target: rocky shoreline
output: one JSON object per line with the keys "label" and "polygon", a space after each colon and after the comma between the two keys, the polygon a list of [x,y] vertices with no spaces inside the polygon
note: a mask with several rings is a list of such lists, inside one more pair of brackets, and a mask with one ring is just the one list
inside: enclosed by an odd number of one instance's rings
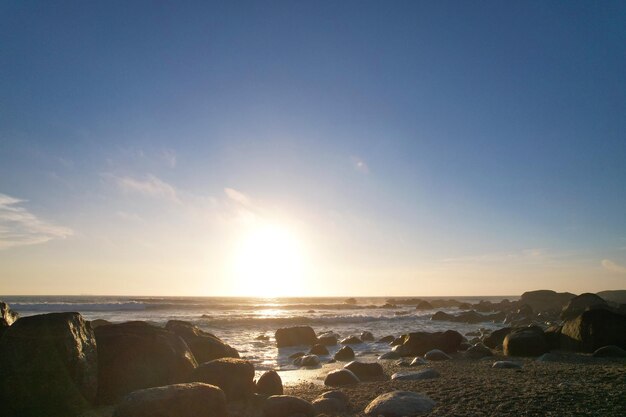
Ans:
{"label": "rocky shoreline", "polygon": [[[402,335],[374,335],[367,331],[357,335],[317,334],[312,327],[302,326],[278,329],[275,334],[277,350],[287,347],[303,348],[292,359],[296,365],[311,371],[312,382],[284,386],[279,373],[269,371],[257,376],[253,365],[225,342],[187,322],[172,319],[162,328],[144,322],[110,323],[99,319],[87,323],[79,313],[51,313],[19,318],[6,303],[0,303],[0,417],[45,416],[281,417],[318,416],[509,415],[626,415],[626,304],[620,303],[623,293],[577,295],[543,290],[524,293],[518,301],[483,302],[469,306],[454,300],[389,299],[383,308],[412,305],[419,310],[459,307],[458,315],[434,311],[431,320],[468,323],[499,322],[503,327],[490,333],[487,329],[464,335],[452,330],[431,333],[418,331]],[[350,346],[376,340],[390,349],[378,358],[366,354],[356,357]],[[328,347],[343,346],[331,356]]]}

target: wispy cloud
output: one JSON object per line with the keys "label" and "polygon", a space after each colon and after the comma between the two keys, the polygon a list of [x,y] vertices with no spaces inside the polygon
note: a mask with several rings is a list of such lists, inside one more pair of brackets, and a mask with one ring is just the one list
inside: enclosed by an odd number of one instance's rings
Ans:
{"label": "wispy cloud", "polygon": [[621,265],[608,259],[603,259],[601,262],[602,267],[611,272],[622,274],[626,274],[626,266]]}
{"label": "wispy cloud", "polygon": [[357,156],[353,156],[350,158],[353,168],[357,171],[364,174],[368,174],[369,172],[369,168],[366,162],[361,158]]}
{"label": "wispy cloud", "polygon": [[130,194],[137,194],[154,198],[164,199],[172,202],[179,203],[181,202],[178,196],[178,193],[175,187],[153,175],[148,175],[143,179],[139,179],[127,176],[119,176],[108,173],[104,173],[103,177],[114,181],[119,188],[125,193]]}
{"label": "wispy cloud", "polygon": [[232,188],[224,188],[224,191],[227,197],[231,200],[242,205],[246,206],[250,206],[251,204],[250,198],[248,196],[241,192]]}
{"label": "wispy cloud", "polygon": [[26,201],[0,193],[0,249],[4,249],[12,247],[37,244],[46,242],[55,239],[65,238],[73,234],[71,229],[43,221],[22,206]]}

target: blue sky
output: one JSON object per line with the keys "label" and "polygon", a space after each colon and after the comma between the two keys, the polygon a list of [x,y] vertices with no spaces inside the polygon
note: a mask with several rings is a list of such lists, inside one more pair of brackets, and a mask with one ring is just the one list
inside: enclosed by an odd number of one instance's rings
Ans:
{"label": "blue sky", "polygon": [[[345,295],[418,295],[513,294],[539,287],[579,292],[626,288],[626,7],[623,2],[460,2],[130,2],[7,2],[0,5],[0,233],[0,293],[233,295],[247,292],[230,272],[240,244],[253,229],[269,223],[289,232],[299,244],[307,275],[287,283],[265,277],[278,294]],[[278,253],[286,246],[273,242]]]}

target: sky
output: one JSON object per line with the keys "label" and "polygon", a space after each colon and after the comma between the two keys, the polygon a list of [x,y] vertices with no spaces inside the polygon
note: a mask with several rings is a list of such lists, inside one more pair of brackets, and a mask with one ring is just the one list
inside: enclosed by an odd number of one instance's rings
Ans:
{"label": "sky", "polygon": [[0,3],[0,294],[194,295],[198,296],[265,295],[356,296],[515,295],[538,287],[577,293],[626,288],[626,3],[619,1],[389,1],[278,1],[250,2],[70,1],[48,2],[21,1]]}

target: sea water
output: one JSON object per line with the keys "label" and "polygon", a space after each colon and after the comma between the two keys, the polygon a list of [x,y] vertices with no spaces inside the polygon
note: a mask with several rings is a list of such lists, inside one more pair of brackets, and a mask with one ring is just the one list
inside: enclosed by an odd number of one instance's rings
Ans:
{"label": "sea water", "polygon": [[[311,326],[317,334],[332,331],[343,337],[360,334],[364,331],[372,332],[376,340],[387,335],[398,336],[407,332],[456,330],[463,334],[483,328],[494,329],[502,326],[492,323],[467,324],[437,321],[431,321],[430,317],[437,311],[456,313],[463,311],[456,308],[440,308],[432,310],[416,310],[415,305],[400,305],[384,308],[387,298],[356,298],[356,304],[347,304],[345,298],[237,298],[215,297],[130,297],[108,296],[0,296],[0,300],[5,301],[22,316],[54,312],[80,312],[86,320],[103,319],[115,323],[138,320],[145,321],[161,326],[173,319],[189,321],[200,328],[217,336],[238,350],[241,356],[253,362],[257,370],[276,369],[284,371],[295,369],[289,356],[294,353],[305,349],[301,347],[276,349],[274,334],[277,328],[301,325]],[[386,343],[366,342],[358,345],[351,345],[358,357],[373,358],[392,349]],[[505,298],[513,300],[518,297],[404,297],[395,298],[446,299],[452,298],[462,302],[475,303],[481,300],[497,302]],[[331,356],[341,346],[329,347]]]}

